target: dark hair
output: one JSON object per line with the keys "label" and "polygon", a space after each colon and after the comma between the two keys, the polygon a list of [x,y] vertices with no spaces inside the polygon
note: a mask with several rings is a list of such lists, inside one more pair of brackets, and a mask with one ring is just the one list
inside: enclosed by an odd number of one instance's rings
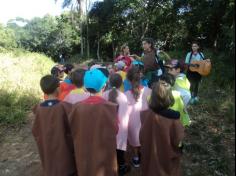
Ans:
{"label": "dark hair", "polygon": [[72,71],[70,75],[70,78],[73,84],[77,86],[76,87],[80,88],[81,87],[83,86],[83,83],[85,71],[84,69],[77,69],[73,71]]}
{"label": "dark hair", "polygon": [[42,77],[40,81],[40,86],[43,92],[48,95],[54,93],[57,88],[58,88],[60,83],[58,78],[55,77],[51,75],[47,75],[43,77]]}
{"label": "dark hair", "polygon": [[114,73],[116,74],[112,74],[109,79],[110,85],[112,88],[109,94],[108,99],[110,101],[114,103],[117,103],[117,98],[118,94],[117,89],[119,89],[121,87],[122,83],[122,77],[118,74]]}
{"label": "dark hair", "polygon": [[73,71],[71,70],[75,67],[71,64],[65,64],[64,67],[65,68],[64,71],[67,75],[70,71]]}
{"label": "dark hair", "polygon": [[62,72],[57,66],[54,66],[51,70],[51,75],[56,78],[60,75],[58,74]]}
{"label": "dark hair", "polygon": [[200,46],[199,42],[197,41],[193,41],[192,40],[191,45],[196,44],[199,46]]}
{"label": "dark hair", "polygon": [[158,113],[159,111],[167,109],[174,104],[174,97],[173,97],[170,84],[167,83],[167,82],[160,80],[156,83],[154,83],[153,87],[150,101],[149,106],[154,112]]}
{"label": "dark hair", "polygon": [[139,68],[135,67],[131,67],[128,72],[127,75],[127,79],[130,81],[132,88],[131,90],[133,94],[135,100],[137,101],[140,95],[140,73]]}
{"label": "dark hair", "polygon": [[166,74],[161,75],[160,80],[164,81],[171,85],[171,87],[173,87],[175,83],[175,76],[169,73],[164,73]]}
{"label": "dark hair", "polygon": [[144,41],[148,43],[149,44],[151,44],[151,49],[154,50],[155,48],[154,44],[154,40],[151,38],[145,38],[141,41],[143,42]]}

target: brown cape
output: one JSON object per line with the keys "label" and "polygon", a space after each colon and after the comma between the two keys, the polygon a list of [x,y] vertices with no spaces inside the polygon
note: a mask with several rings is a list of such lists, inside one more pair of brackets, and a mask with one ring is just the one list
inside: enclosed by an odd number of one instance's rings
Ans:
{"label": "brown cape", "polygon": [[35,106],[33,110],[35,116],[35,120],[33,125],[32,132],[35,138],[38,148],[43,169],[43,176],[77,176],[76,171],[75,160],[73,154],[73,143],[69,127],[68,118],[68,114],[71,109],[71,105],[64,102],[60,102],[50,107],[44,107],[40,105]]}
{"label": "brown cape", "polygon": [[184,136],[184,129],[179,119],[175,120],[164,117],[155,113],[151,110],[141,112],[141,119],[142,125],[140,133],[141,151],[141,158],[142,176],[181,176],[180,167],[180,163],[181,151],[178,146],[182,140]]}
{"label": "brown cape", "polygon": [[143,64],[144,62],[144,71],[145,73],[150,71],[154,71],[157,70],[158,66],[157,62],[156,61],[156,55],[155,50],[151,50],[153,51],[147,52],[148,51],[144,52]]}
{"label": "brown cape", "polygon": [[76,162],[78,173],[79,176],[117,176],[117,168],[116,145],[116,141],[117,125],[116,121],[117,115],[117,106],[104,100],[101,102],[89,103],[84,101],[75,104],[69,118],[72,135],[74,143]]}

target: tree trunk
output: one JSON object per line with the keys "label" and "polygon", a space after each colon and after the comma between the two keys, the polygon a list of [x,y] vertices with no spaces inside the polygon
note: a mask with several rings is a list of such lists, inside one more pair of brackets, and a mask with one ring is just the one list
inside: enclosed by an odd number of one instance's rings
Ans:
{"label": "tree trunk", "polygon": [[97,47],[97,59],[100,60],[100,37],[98,33]]}
{"label": "tree trunk", "polygon": [[77,0],[77,1],[79,5],[80,20],[80,24],[81,38],[81,55],[83,58],[84,54],[84,43],[83,39],[84,37],[83,30],[84,22],[84,18],[86,14],[86,5],[84,0]]}
{"label": "tree trunk", "polygon": [[88,0],[86,0],[86,37],[87,51],[87,56],[88,60],[90,57],[90,52],[89,37],[89,19],[87,13],[88,15],[88,8],[87,10],[88,4]]}

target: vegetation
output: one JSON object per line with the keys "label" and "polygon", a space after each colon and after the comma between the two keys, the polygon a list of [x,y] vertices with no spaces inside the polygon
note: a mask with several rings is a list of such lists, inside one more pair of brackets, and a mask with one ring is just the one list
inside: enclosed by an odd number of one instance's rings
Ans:
{"label": "vegetation", "polygon": [[[193,121],[192,126],[186,130],[186,134],[184,150],[184,175],[197,176],[201,175],[208,176],[232,176],[235,171],[234,163],[235,155],[234,145],[235,135],[235,109],[234,105],[235,81],[234,69],[235,63],[235,25],[234,10],[235,4],[233,0],[219,0],[215,1],[205,0],[165,0],[106,0],[94,3],[88,10],[82,8],[81,4],[85,3],[85,0],[77,0],[79,7],[70,0],[64,0],[64,7],[71,6],[71,11],[56,17],[47,15],[42,18],[35,18],[29,21],[21,18],[10,20],[6,26],[0,25],[0,109],[0,127],[11,125],[17,126],[25,122],[30,109],[43,97],[39,87],[39,79],[49,72],[55,61],[58,61],[60,53],[67,58],[67,62],[81,62],[92,58],[107,61],[111,61],[117,54],[121,45],[126,42],[129,44],[132,53],[141,54],[141,40],[145,37],[153,37],[156,41],[156,46],[166,51],[172,58],[183,59],[190,48],[190,41],[195,40],[200,42],[204,55],[212,60],[212,70],[210,75],[204,78],[200,88],[200,104],[189,108],[190,117]],[[139,170],[135,170],[130,175],[139,175]],[[24,22],[24,26],[18,25]]]}
{"label": "vegetation", "polygon": [[43,96],[39,86],[39,81],[42,76],[50,73],[50,70],[53,65],[53,61],[49,58],[44,55],[36,53],[32,53],[20,50],[17,50],[6,53],[0,53],[0,63],[1,61],[0,70],[0,123],[9,124],[20,124],[25,122],[28,112],[30,112],[33,106],[33,105],[37,104],[42,97]]}

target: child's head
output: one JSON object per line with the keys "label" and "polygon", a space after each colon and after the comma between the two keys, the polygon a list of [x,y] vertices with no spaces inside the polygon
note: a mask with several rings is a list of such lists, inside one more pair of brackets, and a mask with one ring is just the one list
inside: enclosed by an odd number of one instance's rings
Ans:
{"label": "child's head", "polygon": [[117,103],[117,98],[118,94],[117,89],[118,89],[121,87],[123,80],[122,82],[122,77],[118,74],[114,73],[116,74],[112,74],[109,79],[110,85],[112,88],[109,94],[108,100],[114,103]]}
{"label": "child's head", "polygon": [[71,73],[74,67],[72,64],[65,64],[64,67],[64,72],[68,75]]}
{"label": "child's head", "polygon": [[135,100],[137,101],[140,95],[140,85],[141,75],[140,71],[138,67],[131,67],[128,72],[127,74],[127,78],[130,82],[132,86],[132,92]]}
{"label": "child's head", "polygon": [[191,45],[192,49],[193,52],[198,52],[198,51],[200,47],[199,48],[199,43],[195,41],[192,42],[192,47]]}
{"label": "child's head", "polygon": [[94,94],[102,92],[106,85],[108,78],[109,74],[107,70],[100,68],[99,69],[95,69],[89,70],[85,72],[84,81],[84,86],[88,91],[89,92]]}
{"label": "child's head", "polygon": [[172,94],[171,87],[171,85],[164,81],[160,80],[156,83],[154,83],[153,87],[150,101],[149,105],[150,109],[151,109],[156,112],[167,109],[170,107],[174,104],[174,98]]}
{"label": "child's head", "polygon": [[83,69],[77,69],[73,71],[72,71],[70,75],[70,78],[73,84],[77,86],[76,87],[80,88],[83,87],[84,79],[85,70]]}
{"label": "child's head", "polygon": [[42,77],[40,81],[40,85],[41,89],[45,94],[50,95],[55,94],[53,95],[57,96],[59,89],[58,90],[59,86],[59,79],[51,75],[47,75],[43,77]]}
{"label": "child's head", "polygon": [[177,59],[173,59],[165,63],[165,67],[168,73],[169,73],[176,77],[177,75],[183,72],[184,72],[184,68],[182,64]]}
{"label": "child's head", "polygon": [[116,74],[112,74],[109,79],[110,87],[118,89],[121,87],[123,80],[122,82],[122,78],[119,74],[115,73]]}
{"label": "child's head", "polygon": [[55,77],[56,78],[60,79],[61,81],[64,77],[64,69],[61,65],[58,65],[54,66],[51,70],[51,75]]}
{"label": "child's head", "polygon": [[168,73],[163,74],[160,78],[160,80],[164,81],[171,85],[171,87],[173,87],[175,83],[175,78],[172,74]]}
{"label": "child's head", "polygon": [[124,70],[126,66],[126,65],[123,61],[119,61],[116,63],[115,64],[115,65],[116,70],[120,71],[118,70]]}
{"label": "child's head", "polygon": [[135,61],[132,62],[132,67],[137,67],[138,68],[140,73],[140,77],[143,77],[144,75],[144,66],[143,62],[135,60]]}

